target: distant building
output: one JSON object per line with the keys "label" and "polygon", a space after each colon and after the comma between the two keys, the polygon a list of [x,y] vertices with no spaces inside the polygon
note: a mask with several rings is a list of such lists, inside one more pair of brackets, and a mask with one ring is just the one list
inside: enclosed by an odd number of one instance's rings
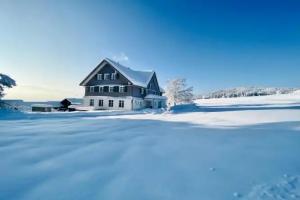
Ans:
{"label": "distant building", "polygon": [[85,87],[85,94],[83,102],[83,106],[89,106],[95,109],[127,110],[133,110],[145,108],[159,108],[166,107],[166,97],[162,96],[164,91],[160,88],[155,71],[136,71],[122,65],[110,59],[106,58],[79,84]]}
{"label": "distant building", "polygon": [[52,105],[46,104],[34,104],[30,107],[32,107],[32,112],[51,112],[52,110]]}

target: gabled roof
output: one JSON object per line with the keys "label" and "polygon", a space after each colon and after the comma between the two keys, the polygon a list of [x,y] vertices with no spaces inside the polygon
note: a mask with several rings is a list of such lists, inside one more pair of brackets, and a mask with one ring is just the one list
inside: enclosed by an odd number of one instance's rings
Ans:
{"label": "gabled roof", "polygon": [[105,61],[115,68],[118,71],[134,85],[143,87],[147,87],[148,84],[155,73],[154,71],[139,71],[131,69],[128,67],[124,66],[119,63],[112,60],[108,58],[105,58],[86,78],[79,84],[83,86],[92,78],[92,77],[96,75],[96,73],[105,65],[101,65],[101,63],[103,63]]}

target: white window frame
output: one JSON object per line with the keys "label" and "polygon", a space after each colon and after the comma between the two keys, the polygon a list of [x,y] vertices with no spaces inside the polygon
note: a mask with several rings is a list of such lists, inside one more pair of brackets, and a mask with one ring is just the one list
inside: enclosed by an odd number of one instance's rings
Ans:
{"label": "white window frame", "polygon": [[94,86],[90,86],[90,92],[94,92]]}
{"label": "white window frame", "polygon": [[97,80],[103,80],[103,74],[97,74]]}
{"label": "white window frame", "polygon": [[109,93],[113,93],[114,91],[114,86],[109,86]]}
{"label": "white window frame", "polygon": [[112,73],[111,76],[111,80],[116,80],[116,73]]}
{"label": "white window frame", "polygon": [[104,91],[104,87],[103,86],[99,86],[99,93],[103,93]]}
{"label": "white window frame", "polygon": [[110,74],[109,73],[105,73],[104,76],[104,80],[109,80]]}
{"label": "white window frame", "polygon": [[125,91],[125,86],[119,86],[119,93],[124,93]]}

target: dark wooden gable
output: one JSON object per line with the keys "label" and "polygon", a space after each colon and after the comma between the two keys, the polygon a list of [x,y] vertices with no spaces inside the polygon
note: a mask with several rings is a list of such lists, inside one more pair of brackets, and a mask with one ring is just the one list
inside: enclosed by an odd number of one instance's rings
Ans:
{"label": "dark wooden gable", "polygon": [[147,88],[149,92],[149,93],[153,94],[155,93],[160,94],[160,91],[158,81],[156,75],[156,73],[154,73],[152,77],[147,86]]}
{"label": "dark wooden gable", "polygon": [[[108,62],[104,61],[102,62],[101,62],[93,72],[89,74],[89,75],[83,82],[86,80],[90,78],[90,79],[85,85],[88,86],[101,85],[105,84],[110,85],[110,84],[125,85],[132,84],[128,79],[110,64]],[[109,80],[104,80],[104,74],[107,73],[111,75],[111,74],[115,72],[116,70],[117,74],[117,75],[115,80],[111,80],[109,77]],[[97,74],[103,74],[103,80],[98,80],[97,78]],[[93,76],[94,77],[89,78],[91,77],[89,76]],[[102,68],[101,66],[102,64]]]}

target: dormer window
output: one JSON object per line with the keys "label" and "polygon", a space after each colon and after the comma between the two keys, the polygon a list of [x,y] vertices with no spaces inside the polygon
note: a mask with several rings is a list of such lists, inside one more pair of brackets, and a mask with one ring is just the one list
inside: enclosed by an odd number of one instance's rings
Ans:
{"label": "dormer window", "polygon": [[109,73],[105,73],[104,76],[104,80],[109,80],[110,74]]}
{"label": "dormer window", "polygon": [[103,80],[103,74],[97,74],[97,80]]}

